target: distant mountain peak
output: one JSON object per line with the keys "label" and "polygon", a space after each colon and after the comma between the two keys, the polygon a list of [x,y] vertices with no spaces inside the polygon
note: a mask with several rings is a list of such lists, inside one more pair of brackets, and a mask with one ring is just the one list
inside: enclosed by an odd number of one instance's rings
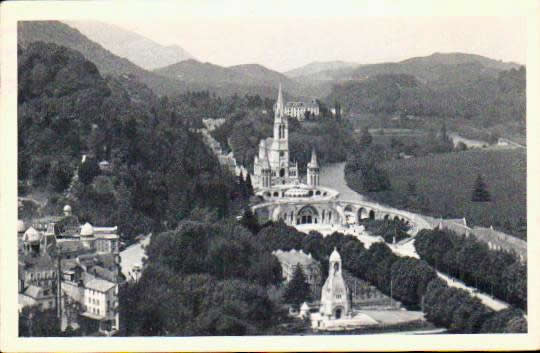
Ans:
{"label": "distant mountain peak", "polygon": [[116,25],[102,22],[92,21],[77,21],[68,23],[90,39],[96,42],[114,54],[127,59],[144,69],[151,70],[185,60],[193,57],[190,53],[177,44],[167,45],[162,45],[150,39],[139,34],[124,29]]}
{"label": "distant mountain peak", "polygon": [[360,65],[359,64],[340,60],[335,60],[331,61],[314,61],[307,64],[301,67],[283,73],[289,77],[294,78],[321,73],[325,71],[342,69],[347,68],[353,68]]}

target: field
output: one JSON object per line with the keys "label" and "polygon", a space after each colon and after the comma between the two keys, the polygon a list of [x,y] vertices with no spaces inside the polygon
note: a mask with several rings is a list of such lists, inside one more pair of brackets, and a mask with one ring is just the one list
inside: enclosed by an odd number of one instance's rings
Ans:
{"label": "field", "polygon": [[[408,183],[415,183],[418,196],[425,203],[423,212],[437,217],[454,218],[466,217],[470,225],[492,226],[520,237],[525,237],[524,224],[526,220],[526,153],[521,149],[485,149],[446,154],[432,155],[426,157],[394,160],[385,163],[381,166],[388,172],[392,186],[392,191],[375,193],[370,193],[369,197],[384,203],[402,207],[408,191]],[[471,202],[471,194],[477,174],[482,176],[493,199],[489,202]]]}
{"label": "field", "polygon": [[374,144],[379,144],[387,146],[391,145],[392,137],[397,139],[405,144],[409,145],[415,142],[418,144],[424,143],[427,139],[428,134],[424,131],[419,130],[403,129],[396,129],[384,128],[381,135],[381,129],[369,129],[370,134],[372,135]]}

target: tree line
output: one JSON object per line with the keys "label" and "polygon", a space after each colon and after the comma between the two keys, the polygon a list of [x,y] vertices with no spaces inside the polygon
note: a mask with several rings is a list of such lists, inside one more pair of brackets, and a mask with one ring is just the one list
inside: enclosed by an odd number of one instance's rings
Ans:
{"label": "tree line", "polygon": [[525,130],[525,102],[526,70],[523,66],[518,69],[512,69],[494,74],[478,74],[481,69],[477,68],[470,72],[462,71],[450,72],[437,80],[421,82],[413,75],[405,74],[376,74],[365,80],[357,81],[349,81],[334,86],[332,91],[326,100],[330,101],[339,100],[348,112],[393,113],[403,113],[409,115],[459,118],[468,120],[477,127],[490,127],[499,124],[518,129],[522,134]]}
{"label": "tree line", "polygon": [[396,256],[385,243],[375,243],[366,250],[361,242],[351,236],[335,233],[325,237],[316,232],[305,234],[280,222],[264,227],[257,235],[269,249],[300,250],[311,253],[314,258],[321,262],[323,270],[323,278],[326,278],[329,254],[335,246],[343,258],[343,267],[353,275],[369,282],[374,285],[385,294],[389,295],[411,308],[422,308],[429,321],[447,328],[452,332],[461,333],[502,332],[526,332],[527,326],[521,310],[511,309],[495,312],[465,291],[451,287],[438,278],[435,270],[425,261],[407,257]]}
{"label": "tree line", "polygon": [[448,230],[434,229],[436,230],[423,230],[418,233],[415,239],[415,247],[420,257],[440,271],[462,280],[467,284],[511,304],[526,310],[527,306],[527,273],[526,264],[522,264],[517,256],[508,252],[499,250],[491,250],[486,244],[475,239],[474,235],[468,236],[460,235]]}

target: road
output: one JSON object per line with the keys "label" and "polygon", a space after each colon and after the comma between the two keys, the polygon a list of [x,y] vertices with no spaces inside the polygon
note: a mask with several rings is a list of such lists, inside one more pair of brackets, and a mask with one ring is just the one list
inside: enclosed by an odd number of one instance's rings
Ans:
{"label": "road", "polygon": [[366,197],[350,189],[345,180],[344,170],[345,162],[340,162],[342,163],[337,163],[326,165],[321,169],[320,176],[320,185],[330,187],[338,191],[340,194],[338,198],[339,199],[354,201],[367,201]]}
{"label": "road", "polygon": [[139,266],[142,267],[142,260],[145,255],[145,251],[143,247],[147,246],[150,242],[151,234],[145,236],[143,240],[131,245],[122,251],[120,252],[121,262],[121,270],[123,275],[128,279],[132,278],[131,274],[135,266]]}

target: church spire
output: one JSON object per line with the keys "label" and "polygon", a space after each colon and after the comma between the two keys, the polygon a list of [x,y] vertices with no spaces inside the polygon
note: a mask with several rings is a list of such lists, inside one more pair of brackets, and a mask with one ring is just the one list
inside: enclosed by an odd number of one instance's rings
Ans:
{"label": "church spire", "polygon": [[276,104],[276,113],[278,112],[282,114],[283,112],[284,105],[283,100],[282,89],[281,82],[279,85],[279,89],[278,96]]}
{"label": "church spire", "polygon": [[316,152],[314,147],[312,150],[310,165],[311,168],[318,168],[318,162]]}

